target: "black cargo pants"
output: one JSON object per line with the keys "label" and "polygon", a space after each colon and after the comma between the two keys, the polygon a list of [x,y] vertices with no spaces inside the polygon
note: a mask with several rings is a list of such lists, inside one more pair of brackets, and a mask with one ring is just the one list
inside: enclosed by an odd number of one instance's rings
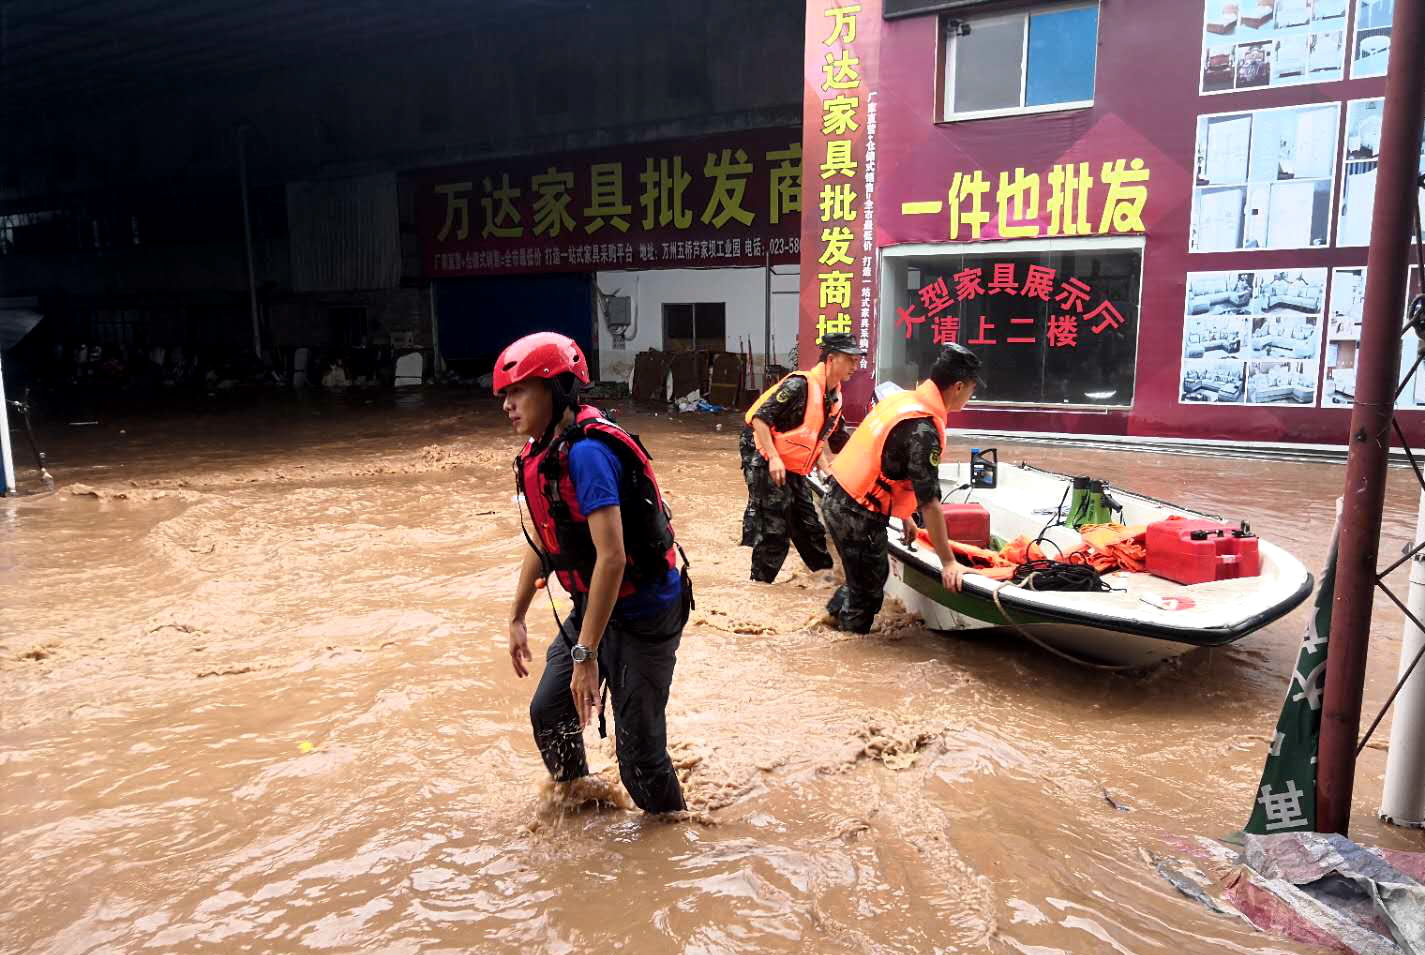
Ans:
{"label": "black cargo pants", "polygon": [[838,629],[859,633],[868,633],[884,599],[884,588],[889,575],[887,528],[889,519],[884,515],[872,512],[854,500],[834,480],[821,505],[828,532],[842,562],[846,583],[838,588],[827,605],[828,612],[836,617]]}
{"label": "black cargo pants", "polygon": [[[599,671],[612,699],[616,749],[622,782],[638,807],[653,814],[685,809],[679,782],[668,753],[665,714],[681,636],[690,610],[691,590],[685,576],[683,599],[672,602],[666,610],[645,619],[627,620],[611,618],[598,648]],[[546,652],[546,666],[529,708],[535,739],[547,768],[556,781],[567,782],[588,774],[586,754],[570,684],[574,664],[569,652],[578,639],[582,616],[582,600],[577,605]]]}
{"label": "black cargo pants", "polygon": [[778,487],[772,482],[767,461],[746,441],[740,449],[743,474],[748,488],[748,503],[744,512],[741,545],[752,547],[751,580],[770,583],[774,581],[786,558],[790,545],[794,544],[805,565],[813,571],[828,570],[834,565],[826,544],[826,535],[812,498],[809,482],[801,475],[788,472],[784,486]]}

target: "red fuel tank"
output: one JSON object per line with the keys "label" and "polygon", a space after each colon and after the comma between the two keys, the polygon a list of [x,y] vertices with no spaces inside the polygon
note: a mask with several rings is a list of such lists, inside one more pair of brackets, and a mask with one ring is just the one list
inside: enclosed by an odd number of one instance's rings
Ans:
{"label": "red fuel tank", "polygon": [[983,505],[976,503],[952,504],[943,502],[942,507],[945,516],[948,538],[952,540],[982,548],[988,548],[990,539],[990,515]]}
{"label": "red fuel tank", "polygon": [[1219,521],[1174,519],[1147,524],[1145,544],[1147,554],[1146,569],[1151,574],[1183,584],[1194,584],[1220,580],[1260,576],[1260,558],[1257,538],[1244,526],[1238,527]]}

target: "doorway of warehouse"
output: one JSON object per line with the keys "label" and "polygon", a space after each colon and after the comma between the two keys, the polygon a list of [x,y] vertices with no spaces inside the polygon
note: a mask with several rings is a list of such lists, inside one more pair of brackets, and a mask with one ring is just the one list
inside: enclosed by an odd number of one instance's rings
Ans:
{"label": "doorway of warehouse", "polygon": [[442,279],[433,283],[441,354],[449,370],[464,378],[473,378],[490,372],[499,353],[514,340],[537,331],[555,331],[573,338],[584,351],[591,368],[598,367],[594,296],[591,273],[556,274]]}

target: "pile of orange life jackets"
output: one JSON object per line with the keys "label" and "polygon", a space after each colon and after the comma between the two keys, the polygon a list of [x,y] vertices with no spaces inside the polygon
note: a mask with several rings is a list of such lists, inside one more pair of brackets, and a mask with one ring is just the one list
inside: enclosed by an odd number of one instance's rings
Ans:
{"label": "pile of orange life jackets", "polygon": [[[1146,525],[1128,526],[1110,523],[1099,525],[1084,525],[1079,531],[1084,543],[1051,559],[1067,563],[1089,565],[1102,574],[1116,571],[1145,572],[1147,556],[1145,544]],[[997,580],[1008,580],[1012,578],[1015,568],[1030,561],[1047,559],[1039,544],[1022,534],[997,552],[954,541],[949,542],[957,559],[980,575]],[[931,540],[926,530],[920,530],[917,537],[928,546]]]}

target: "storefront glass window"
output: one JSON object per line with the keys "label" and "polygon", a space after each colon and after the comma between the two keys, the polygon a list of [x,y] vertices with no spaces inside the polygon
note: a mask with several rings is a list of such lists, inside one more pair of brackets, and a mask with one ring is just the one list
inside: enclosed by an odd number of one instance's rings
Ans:
{"label": "storefront glass window", "polygon": [[1142,249],[1121,249],[885,256],[877,377],[909,387],[926,377],[940,343],[954,340],[976,352],[984,362],[986,385],[975,395],[977,403],[1064,406],[1128,407],[1132,405],[1138,332]]}

